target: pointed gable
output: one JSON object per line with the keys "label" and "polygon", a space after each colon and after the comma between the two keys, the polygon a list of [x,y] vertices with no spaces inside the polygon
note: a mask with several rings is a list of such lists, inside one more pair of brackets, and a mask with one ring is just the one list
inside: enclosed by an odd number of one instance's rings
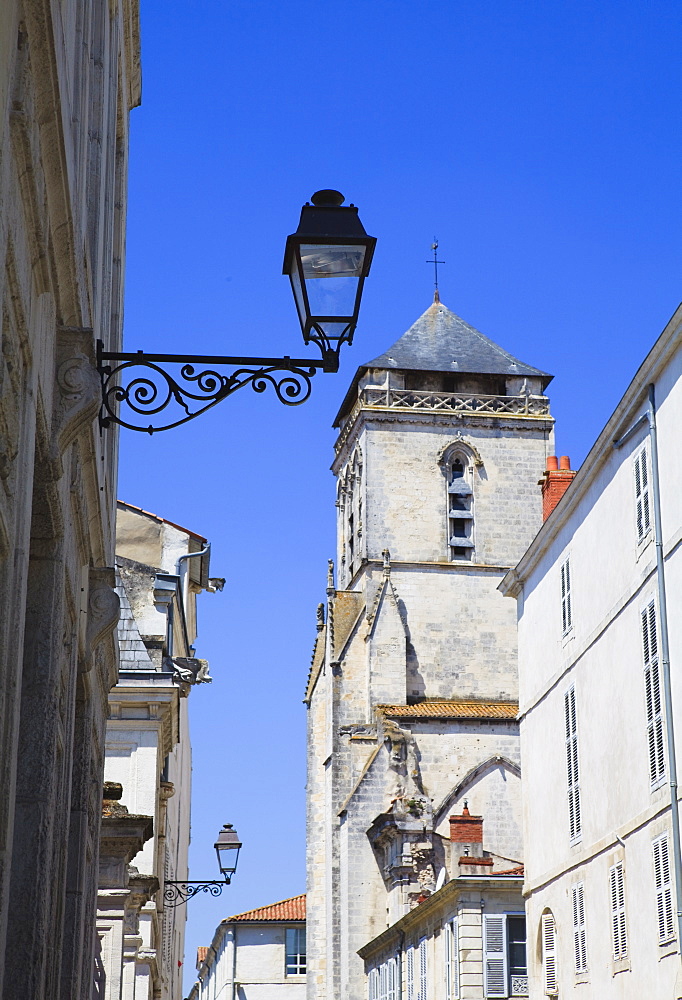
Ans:
{"label": "pointed gable", "polygon": [[418,371],[430,371],[539,377],[548,381],[552,376],[519,360],[462,319],[440,302],[435,301],[403,335],[383,354],[362,366],[366,368],[395,369]]}
{"label": "pointed gable", "polygon": [[518,359],[454,313],[437,299],[398,340],[384,353],[359,367],[337,416],[334,426],[338,426],[340,420],[354,401],[358,382],[370,369],[493,375],[512,377],[531,377],[540,379],[544,389],[553,376]]}

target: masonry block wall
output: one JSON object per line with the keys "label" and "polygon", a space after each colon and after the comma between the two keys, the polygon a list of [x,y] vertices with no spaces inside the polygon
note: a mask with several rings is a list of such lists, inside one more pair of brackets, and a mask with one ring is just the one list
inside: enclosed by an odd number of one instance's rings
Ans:
{"label": "masonry block wall", "polygon": [[[539,480],[553,445],[553,421],[540,395],[549,376],[527,367],[528,377],[491,380],[490,365],[525,368],[493,344],[482,376],[466,377],[470,412],[457,412],[442,389],[453,358],[480,347],[483,337],[436,303],[379,363],[373,362],[356,382],[358,398],[348,395],[339,419],[340,433],[333,470],[338,480],[338,578],[331,581],[306,695],[308,710],[308,992],[314,1000],[366,995],[364,967],[356,952],[414,905],[417,895],[432,892],[442,866],[449,873],[449,815],[461,813],[465,798],[473,814],[484,816],[484,849],[499,858],[522,861],[519,739],[517,722],[516,614],[496,589],[507,569],[519,559],[542,524]],[[448,456],[458,449],[469,459],[467,474],[473,497],[473,548],[468,559],[453,558],[448,516],[453,471]],[[379,816],[400,824],[407,808],[412,809],[404,852],[411,852],[411,867],[401,885],[387,876],[381,843],[375,844],[367,834]],[[414,371],[388,370],[412,336]],[[515,397],[513,403],[486,394],[494,383]],[[519,393],[536,393],[535,410]],[[495,404],[502,412],[495,416],[479,408]],[[408,383],[416,392],[390,396]],[[443,350],[448,352],[446,369],[438,369]],[[375,396],[362,395],[374,385],[383,386]],[[480,981],[480,955],[474,963]],[[438,716],[438,704],[450,706]]]}

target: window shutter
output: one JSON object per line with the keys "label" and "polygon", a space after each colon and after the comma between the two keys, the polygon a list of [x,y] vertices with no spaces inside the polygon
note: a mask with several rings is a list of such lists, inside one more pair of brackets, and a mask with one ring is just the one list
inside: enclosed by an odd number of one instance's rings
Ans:
{"label": "window shutter", "polygon": [[446,994],[446,1000],[457,1000],[459,996],[459,951],[457,918],[454,918],[445,924],[444,942],[445,952]]}
{"label": "window shutter", "polygon": [[428,982],[427,969],[427,942],[426,938],[422,938],[419,943],[419,1000],[428,1000],[427,989]]}
{"label": "window shutter", "polygon": [[573,927],[574,931],[574,948],[575,968],[576,972],[583,972],[587,970],[586,936],[584,899],[584,886],[581,882],[572,886]]}
{"label": "window shutter", "polygon": [[391,958],[387,964],[387,1000],[397,1000],[397,962],[395,958]]}
{"label": "window shutter", "polygon": [[485,997],[507,997],[507,976],[506,921],[505,916],[484,914],[484,955]]}
{"label": "window shutter", "polygon": [[664,781],[666,773],[665,756],[665,747],[657,640],[657,630],[655,602],[651,601],[641,612],[642,641],[643,651],[646,710],[647,716],[647,736],[651,784],[656,787]]}
{"label": "window shutter", "polygon": [[627,938],[625,914],[624,865],[620,862],[610,868],[609,874],[610,880],[610,891],[612,924],[613,956],[616,961],[625,958],[627,954]]}
{"label": "window shutter", "polygon": [[542,939],[543,961],[545,995],[556,996],[558,992],[555,923],[552,913],[544,913],[542,917]]}
{"label": "window shutter", "polygon": [[675,937],[674,917],[667,833],[652,841],[655,886],[656,890],[659,934],[659,942],[665,942]]}
{"label": "window shutter", "polygon": [[562,631],[564,635],[571,629],[572,625],[571,591],[570,568],[570,562],[567,558],[561,567],[561,593],[562,615]]}
{"label": "window shutter", "polygon": [[650,506],[648,472],[646,447],[639,452],[635,458],[634,466],[637,534],[638,541],[642,541],[650,529]]}
{"label": "window shutter", "polygon": [[579,840],[581,833],[581,816],[578,753],[578,744],[575,687],[571,687],[565,696],[565,719],[567,774],[569,821],[569,834],[571,841]]}
{"label": "window shutter", "polygon": [[406,955],[407,977],[407,1000],[415,1000],[414,979],[414,948],[410,947],[407,951]]}
{"label": "window shutter", "polygon": [[369,1000],[378,1000],[378,992],[377,985],[378,969],[372,969],[369,974],[368,981],[369,990],[368,990]]}

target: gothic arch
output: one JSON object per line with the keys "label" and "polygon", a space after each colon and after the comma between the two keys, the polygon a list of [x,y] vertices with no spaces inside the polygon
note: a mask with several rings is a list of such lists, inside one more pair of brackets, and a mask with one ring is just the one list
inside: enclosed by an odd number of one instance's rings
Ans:
{"label": "gothic arch", "polygon": [[473,443],[459,432],[453,440],[441,449],[438,458],[438,465],[446,472],[454,457],[459,453],[464,455],[476,468],[482,468],[484,463],[480,453]]}
{"label": "gothic arch", "polygon": [[516,777],[521,778],[521,769],[519,765],[507,757],[500,755],[494,755],[474,766],[446,796],[434,812],[434,829],[452,809],[454,803],[462,794],[471,785],[485,772],[501,766],[507,770]]}

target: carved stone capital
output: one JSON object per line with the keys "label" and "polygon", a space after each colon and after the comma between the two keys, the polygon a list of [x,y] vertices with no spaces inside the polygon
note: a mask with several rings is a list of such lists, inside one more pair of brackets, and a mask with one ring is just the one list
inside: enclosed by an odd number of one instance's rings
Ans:
{"label": "carved stone capital", "polygon": [[91,423],[97,416],[101,403],[101,387],[94,350],[93,330],[85,328],[61,328],[57,335],[56,368],[56,388],[53,405],[53,437],[58,458],[78,435],[83,427]]}
{"label": "carved stone capital", "polygon": [[96,646],[112,633],[118,622],[120,613],[120,600],[114,589],[115,583],[115,570],[109,567],[97,568],[90,567],[89,572],[89,584],[88,593],[86,642],[88,651],[92,652]]}

